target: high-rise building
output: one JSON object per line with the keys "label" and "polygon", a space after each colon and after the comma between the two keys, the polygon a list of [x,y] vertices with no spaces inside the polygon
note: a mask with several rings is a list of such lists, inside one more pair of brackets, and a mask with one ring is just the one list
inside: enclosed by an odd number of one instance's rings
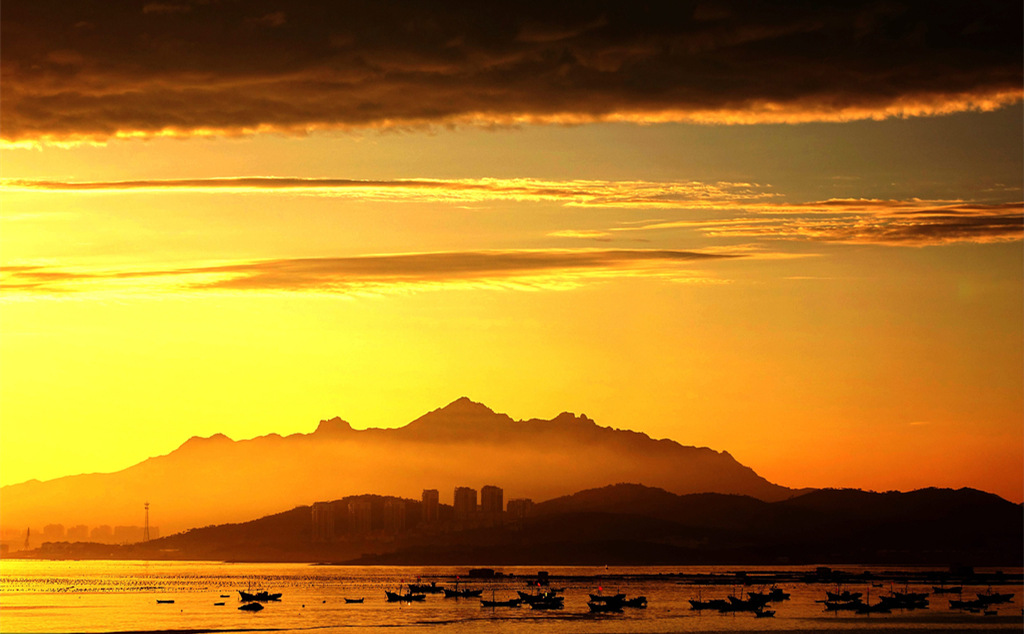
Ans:
{"label": "high-rise building", "polygon": [[312,505],[312,541],[318,543],[329,542],[333,540],[335,533],[335,523],[334,508],[331,502],[317,502]]}
{"label": "high-rise building", "polygon": [[501,524],[503,513],[503,490],[498,486],[488,485],[481,488],[481,517],[484,522],[490,525]]}
{"label": "high-rise building", "polygon": [[66,537],[68,542],[85,542],[89,540],[89,527],[85,525],[77,525],[67,529]]}
{"label": "high-rise building", "polygon": [[349,533],[358,534],[362,534],[369,533],[372,529],[372,506],[370,501],[366,500],[350,500],[348,503],[348,520],[347,524]]}
{"label": "high-rise building", "polygon": [[390,534],[402,533],[406,527],[406,504],[405,500],[389,498],[384,501],[382,517],[382,527],[385,533]]}
{"label": "high-rise building", "polygon": [[50,524],[43,527],[43,537],[44,541],[61,541],[65,539],[65,527],[61,524]]}
{"label": "high-rise building", "polygon": [[533,503],[531,499],[523,498],[509,500],[507,507],[507,512],[509,520],[514,521],[520,521],[532,515],[533,509]]}
{"label": "high-rise building", "polygon": [[467,487],[456,487],[454,491],[454,514],[456,521],[467,521],[476,517],[477,505],[477,490]]}
{"label": "high-rise building", "polygon": [[100,525],[91,529],[90,534],[90,539],[95,542],[104,543],[111,543],[113,540],[113,530],[111,526],[107,525]]}
{"label": "high-rise building", "polygon": [[422,521],[425,523],[434,523],[438,521],[439,517],[439,492],[435,489],[424,489],[422,495]]}
{"label": "high-rise building", "polygon": [[113,530],[113,539],[116,544],[131,544],[143,541],[144,533],[144,528],[139,526],[115,526]]}

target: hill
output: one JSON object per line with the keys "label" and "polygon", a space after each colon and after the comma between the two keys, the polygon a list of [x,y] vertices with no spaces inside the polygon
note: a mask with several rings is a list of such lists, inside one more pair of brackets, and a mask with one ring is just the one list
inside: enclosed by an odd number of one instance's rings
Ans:
{"label": "hill", "polygon": [[814,564],[818,563],[970,565],[1017,566],[1024,555],[1022,506],[976,490],[927,489],[905,493],[878,493],[850,490],[813,491],[784,501],[766,502],[745,496],[714,494],[678,495],[656,488],[627,483],[582,491],[537,504],[531,517],[491,525],[453,522],[450,508],[443,508],[439,522],[424,522],[419,501],[375,496],[354,496],[331,503],[343,509],[360,502],[379,510],[399,502],[407,510],[402,530],[390,530],[379,522],[355,533],[339,524],[331,539],[316,538],[311,507],[304,506],[249,522],[201,528],[136,546],[93,548],[85,545],[51,544],[40,556],[291,561],[418,565],[569,565]]}

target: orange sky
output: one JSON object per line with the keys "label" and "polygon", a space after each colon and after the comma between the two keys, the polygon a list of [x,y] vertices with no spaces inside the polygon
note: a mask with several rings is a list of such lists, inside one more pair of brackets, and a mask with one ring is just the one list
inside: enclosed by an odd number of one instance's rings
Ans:
{"label": "orange sky", "polygon": [[[764,16],[708,4],[677,20],[629,14],[571,15],[524,5],[515,18],[412,21],[387,27],[388,2],[343,21],[301,2],[242,16],[239,7],[186,2],[95,8],[96,14],[43,19],[46,2],[3,3],[2,204],[0,211],[0,484],[121,468],[171,450],[192,436],[309,432],[319,420],[339,415],[358,427],[396,427],[463,395],[520,419],[583,411],[599,423],[726,451],[771,481],[791,487],[851,486],[878,490],[969,486],[1024,500],[1024,399],[1021,64],[1019,24],[1019,8],[993,3],[963,30],[954,29],[977,2],[922,16],[864,7]],[[846,38],[859,42],[819,57],[806,52]],[[911,37],[922,29],[946,39]],[[398,42],[388,28],[407,28]]]}

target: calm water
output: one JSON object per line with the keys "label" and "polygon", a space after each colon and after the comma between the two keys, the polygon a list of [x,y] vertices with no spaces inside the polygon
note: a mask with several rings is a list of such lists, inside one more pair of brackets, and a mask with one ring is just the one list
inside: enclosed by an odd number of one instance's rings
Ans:
{"label": "calm water", "polygon": [[[720,598],[743,591],[742,586],[698,586],[671,579],[611,579],[617,575],[673,573],[727,573],[739,567],[606,568],[602,567],[545,567],[554,576],[588,577],[564,582],[555,580],[552,586],[565,586],[565,609],[541,612],[527,608],[482,609],[478,600],[455,600],[429,594],[425,603],[391,604],[384,601],[384,590],[418,578],[444,583],[467,570],[463,567],[338,567],[297,564],[240,564],[197,562],[0,561],[0,631],[7,633],[48,632],[147,632],[180,630],[235,632],[265,631],[290,632],[398,631],[461,634],[521,632],[572,633],[794,631],[1021,631],[1024,627],[1021,608],[1022,589],[1019,585],[999,586],[998,592],[1014,592],[1014,603],[998,606],[997,616],[950,611],[947,598],[932,595],[930,609],[869,616],[827,613],[818,602],[833,585],[794,583],[780,584],[793,598],[775,605],[775,618],[758,618],[746,613],[694,612],[686,601],[691,598]],[[596,593],[600,585],[606,593],[620,592],[648,597],[647,610],[627,610],[621,614],[591,615],[586,605],[587,593]],[[283,593],[283,598],[257,614],[240,611],[238,590],[252,586]],[[485,598],[511,598],[527,583],[505,579],[467,585],[485,589]],[[499,567],[506,575],[533,576],[538,567]],[[889,590],[862,584],[848,589],[876,594]],[[965,590],[965,599],[987,588],[974,586]],[[365,598],[364,604],[345,604],[343,598]],[[930,591],[929,585],[910,586],[911,591]],[[839,566],[842,571],[856,572],[863,569]],[[172,604],[158,604],[156,600],[174,600]],[[744,567],[754,575],[758,567]]]}

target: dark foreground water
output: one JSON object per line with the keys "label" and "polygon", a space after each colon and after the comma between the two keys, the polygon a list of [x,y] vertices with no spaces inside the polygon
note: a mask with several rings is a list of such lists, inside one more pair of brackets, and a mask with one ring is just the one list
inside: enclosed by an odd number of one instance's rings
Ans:
{"label": "dark foreground water", "polygon": [[[743,568],[756,581],[752,586],[698,583],[672,575],[716,574],[721,578],[741,568],[708,566],[652,568],[546,567],[554,579],[550,585],[565,588],[565,609],[544,611],[522,608],[483,608],[477,599],[446,599],[441,595],[429,595],[424,603],[400,604],[386,603],[383,591],[417,579],[448,585],[460,574],[465,585],[484,589],[485,598],[509,599],[528,586],[522,578],[535,575],[539,567],[497,567],[509,577],[494,581],[466,583],[466,567],[343,567],[296,564],[241,564],[204,562],[60,561],[0,560],[0,632],[12,634],[34,632],[423,632],[457,634],[539,632],[543,634],[698,632],[891,632],[1024,631],[1020,582],[992,587],[999,592],[1014,592],[1013,602],[974,614],[950,609],[949,600],[957,595],[931,595],[928,609],[868,615],[827,612],[819,602],[836,584],[792,582],[779,584],[793,598],[771,606],[777,612],[773,618],[756,618],[751,614],[691,610],[688,598],[720,598],[760,589],[757,577],[769,569]],[[588,593],[598,593],[599,586],[605,592],[647,596],[647,610],[626,610],[621,614],[592,615],[587,606]],[[283,598],[257,613],[241,612],[238,590],[253,587],[283,593]],[[893,588],[891,581],[852,583],[842,589],[864,592],[872,603],[877,595],[892,590],[931,591],[930,583],[922,580]],[[971,599],[988,586],[965,587],[963,598]],[[795,576],[814,567],[771,568]],[[892,577],[892,567],[876,567],[871,571]],[[345,604],[345,598],[365,598],[363,604]],[[842,571],[861,572],[864,568],[837,566]],[[905,569],[913,575],[926,569]],[[1004,571],[1019,577],[1020,569]]]}

